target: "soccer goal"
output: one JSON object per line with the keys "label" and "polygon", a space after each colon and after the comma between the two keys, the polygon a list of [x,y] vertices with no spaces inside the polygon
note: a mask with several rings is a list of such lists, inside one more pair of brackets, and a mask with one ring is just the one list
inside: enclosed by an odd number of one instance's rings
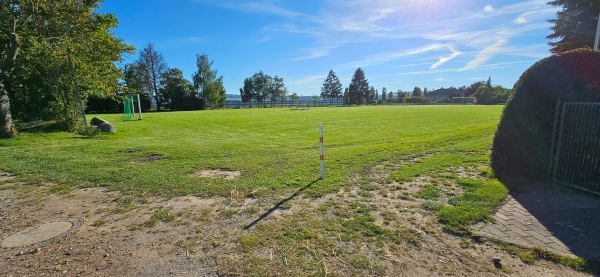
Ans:
{"label": "soccer goal", "polygon": [[127,121],[133,120],[135,116],[136,111],[135,109],[136,103],[134,102],[137,102],[138,111],[139,115],[138,120],[142,120],[142,114],[140,98],[139,94],[129,94],[124,96],[124,112],[121,118],[122,120]]}
{"label": "soccer goal", "polygon": [[452,100],[452,104],[476,104],[476,98],[474,97],[453,97]]}

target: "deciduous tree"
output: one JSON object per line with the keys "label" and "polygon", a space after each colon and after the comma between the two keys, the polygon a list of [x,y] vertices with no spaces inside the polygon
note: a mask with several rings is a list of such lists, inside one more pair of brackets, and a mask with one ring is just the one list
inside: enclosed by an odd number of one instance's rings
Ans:
{"label": "deciduous tree", "polygon": [[212,109],[222,107],[224,102],[226,99],[226,91],[223,85],[223,81],[222,76],[217,77],[217,70],[212,69],[213,61],[210,61],[207,54],[197,55],[197,62],[196,60],[197,70],[193,77],[193,84],[199,98],[203,99]]}
{"label": "deciduous tree", "polygon": [[65,124],[66,130],[73,130],[75,123],[82,109],[80,101],[75,101],[75,90],[78,98],[83,98],[87,95],[94,95],[114,93],[118,85],[117,81],[121,73],[114,63],[121,60],[121,54],[133,49],[114,36],[113,30],[119,22],[113,14],[102,14],[95,12],[102,1],[44,1],[0,0],[0,137],[17,137],[17,132],[13,123],[10,96],[17,100],[16,107],[22,107],[22,116],[28,113],[27,107],[19,102],[31,99],[44,99],[44,104],[51,108],[31,109],[43,119],[56,119]]}
{"label": "deciduous tree", "polygon": [[166,71],[168,69],[167,64],[162,54],[157,51],[152,43],[148,43],[141,51],[137,62],[139,71],[140,77],[143,82],[144,89],[151,95],[154,96],[157,110],[160,111],[162,105],[159,92],[161,80],[163,75]]}

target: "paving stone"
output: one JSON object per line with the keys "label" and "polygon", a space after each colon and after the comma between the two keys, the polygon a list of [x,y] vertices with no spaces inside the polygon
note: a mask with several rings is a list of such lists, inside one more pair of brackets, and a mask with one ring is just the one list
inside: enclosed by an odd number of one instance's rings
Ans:
{"label": "paving stone", "polygon": [[600,261],[600,198],[589,194],[552,184],[543,184],[521,189],[519,193],[510,196],[496,214],[494,223],[477,226],[475,231],[483,235],[526,246],[542,248],[563,255],[577,255],[588,259]]}

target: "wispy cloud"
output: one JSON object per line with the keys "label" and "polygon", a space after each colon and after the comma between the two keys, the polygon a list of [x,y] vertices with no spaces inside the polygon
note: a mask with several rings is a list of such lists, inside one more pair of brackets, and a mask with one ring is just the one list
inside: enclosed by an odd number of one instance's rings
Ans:
{"label": "wispy cloud", "polygon": [[428,52],[433,51],[450,48],[446,45],[438,43],[433,43],[435,44],[430,44],[419,47],[406,50],[375,55],[369,56],[361,60],[356,61],[343,65],[344,68],[363,67],[377,65],[381,64],[404,57],[411,56]]}
{"label": "wispy cloud", "polygon": [[470,61],[467,65],[460,70],[461,71],[470,70],[482,65],[493,58],[497,54],[505,50],[502,48],[508,44],[509,40],[505,38],[501,38],[493,44],[485,48],[476,55],[474,59]]}
{"label": "wispy cloud", "polygon": [[429,68],[434,69],[435,69],[441,66],[457,57],[462,54],[462,53],[454,49],[453,47],[449,46],[448,45],[449,50],[453,53],[448,56],[442,57],[435,63]]}
{"label": "wispy cloud", "polygon": [[247,13],[257,13],[270,14],[285,17],[292,17],[303,16],[303,14],[283,7],[275,4],[271,1],[266,0],[262,1],[255,1],[227,0],[220,1],[200,0],[190,0],[193,2],[198,2],[200,3],[214,5],[229,9]]}

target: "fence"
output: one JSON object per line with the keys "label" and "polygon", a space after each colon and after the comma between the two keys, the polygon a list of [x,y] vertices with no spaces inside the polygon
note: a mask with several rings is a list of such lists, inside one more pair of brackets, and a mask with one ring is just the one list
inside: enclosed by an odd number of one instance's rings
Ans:
{"label": "fence", "polygon": [[553,178],[555,182],[572,186],[594,193],[600,194],[600,103],[571,103],[558,104],[554,127],[553,153]]}
{"label": "fence", "polygon": [[339,106],[343,106],[344,102],[341,100],[312,100],[290,101],[272,101],[258,102],[254,101],[250,102],[245,102],[233,100],[229,100],[225,102],[225,108],[276,108],[294,108],[299,106],[302,107],[322,107]]}

